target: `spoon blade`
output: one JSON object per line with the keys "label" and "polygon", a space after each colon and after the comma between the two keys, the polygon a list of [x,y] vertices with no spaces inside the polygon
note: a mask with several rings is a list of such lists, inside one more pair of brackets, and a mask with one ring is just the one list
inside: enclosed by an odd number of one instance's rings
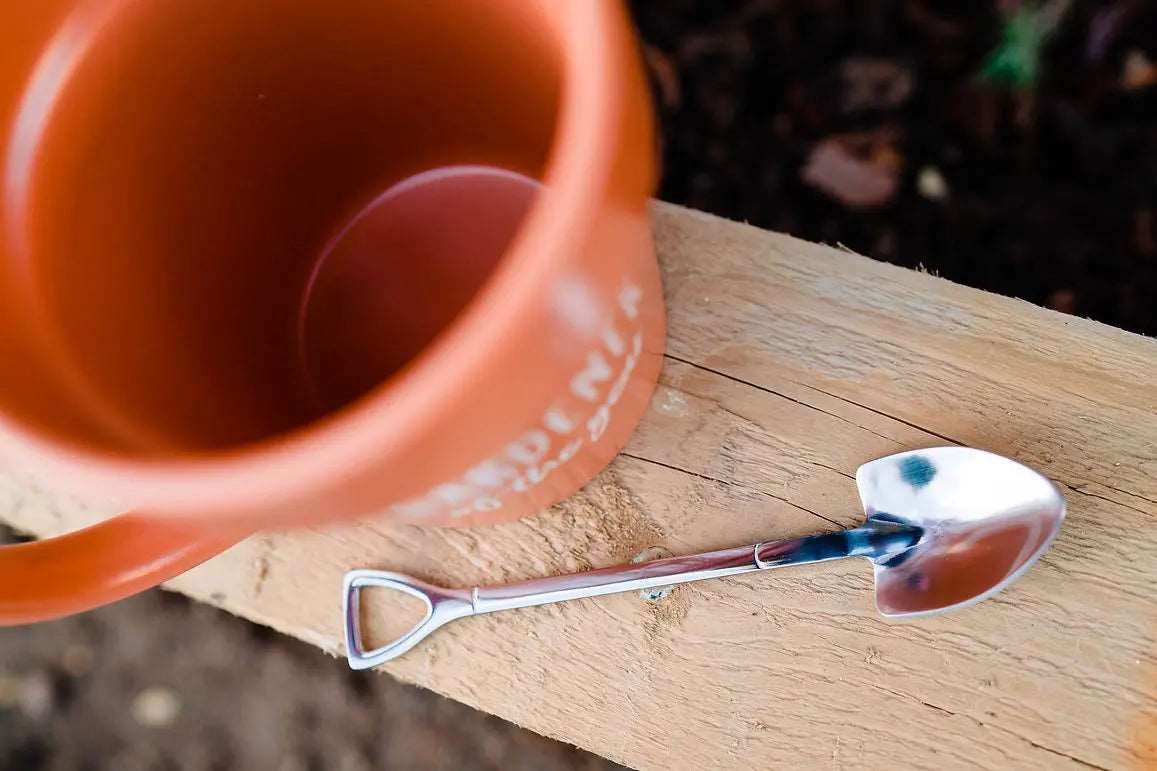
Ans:
{"label": "spoon blade", "polygon": [[875,562],[876,606],[885,617],[912,616],[942,612],[975,603],[995,594],[1017,579],[1047,550],[1065,517],[1065,501],[1055,486],[1041,474],[1017,462],[992,453],[964,447],[943,447],[901,453],[869,462],[856,471],[857,486],[868,518],[905,523],[924,528],[924,537],[906,552]]}

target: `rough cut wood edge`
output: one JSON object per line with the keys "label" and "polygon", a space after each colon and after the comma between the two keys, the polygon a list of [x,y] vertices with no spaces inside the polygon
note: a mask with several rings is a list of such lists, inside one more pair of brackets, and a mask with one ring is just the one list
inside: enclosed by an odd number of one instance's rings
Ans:
{"label": "rough cut wood edge", "polygon": [[[656,605],[628,594],[459,622],[389,668],[393,675],[637,768],[886,767],[898,762],[914,768],[1083,766],[1117,768],[1152,762],[1155,672],[1153,634],[1157,608],[1157,341],[671,205],[657,204],[654,216],[671,316],[668,363],[649,415],[623,455],[577,497],[533,519],[493,529],[442,531],[370,523],[339,529],[255,537],[173,583],[171,587],[339,654],[339,577],[353,566],[387,566],[458,586],[613,564],[655,544],[679,553],[813,531],[853,522],[860,516],[851,475],[861,462],[902,449],[956,442],[991,449],[1033,464],[1062,485],[1071,515],[1052,551],[1018,585],[994,600],[946,617],[890,624],[873,614],[867,566],[845,563],[684,586]],[[102,514],[13,473],[0,476],[0,511],[12,525],[42,536],[72,529]],[[380,623],[392,605],[376,598],[370,624]]]}

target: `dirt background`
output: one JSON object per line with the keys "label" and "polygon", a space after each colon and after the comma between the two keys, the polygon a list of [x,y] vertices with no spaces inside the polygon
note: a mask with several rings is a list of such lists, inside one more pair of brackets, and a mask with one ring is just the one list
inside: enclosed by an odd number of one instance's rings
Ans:
{"label": "dirt background", "polygon": [[1157,16],[1157,2],[1046,2],[1059,19],[1041,50],[1034,84],[1014,86],[986,63],[1019,3],[936,0],[830,0],[710,2],[640,0],[633,5],[658,90],[663,122],[665,170],[661,198],[911,267],[921,267],[956,281],[1151,335],[1157,333]]}
{"label": "dirt background", "polygon": [[[663,125],[662,198],[943,275],[954,280],[1149,334],[1157,329],[1157,1],[1051,2],[1037,24],[1057,19],[1037,58],[1022,55],[1034,45],[1005,48],[1021,55],[993,62],[1018,3],[933,0],[752,0],[746,1],[636,0],[631,6],[643,37]],[[172,594],[154,591],[96,613],[36,627],[0,631],[0,769],[506,769],[604,769],[615,765],[383,676],[359,675],[301,643]]]}

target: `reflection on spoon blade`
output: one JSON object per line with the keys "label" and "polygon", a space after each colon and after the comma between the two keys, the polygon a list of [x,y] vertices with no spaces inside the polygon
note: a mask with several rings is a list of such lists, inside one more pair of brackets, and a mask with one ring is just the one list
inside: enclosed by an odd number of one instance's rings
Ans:
{"label": "reflection on spoon blade", "polygon": [[878,610],[886,616],[906,616],[940,612],[976,602],[1000,591],[1033,564],[1048,547],[1064,519],[1064,500],[1051,481],[1026,466],[991,453],[960,446],[901,453],[863,465],[857,473],[857,484],[869,518],[919,525],[926,533],[917,545],[894,558],[876,564],[876,598]]}

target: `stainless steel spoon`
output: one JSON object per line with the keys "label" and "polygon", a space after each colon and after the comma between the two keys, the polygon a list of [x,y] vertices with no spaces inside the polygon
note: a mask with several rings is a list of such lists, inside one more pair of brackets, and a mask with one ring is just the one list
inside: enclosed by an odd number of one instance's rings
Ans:
{"label": "stainless steel spoon", "polygon": [[[401,656],[443,624],[467,616],[667,585],[854,556],[865,557],[874,563],[876,608],[886,617],[921,616],[962,607],[990,597],[1014,581],[1047,550],[1065,515],[1065,499],[1048,479],[1022,464],[988,452],[963,447],[946,447],[900,453],[867,463],[857,470],[856,482],[867,517],[865,524],[854,529],[735,548],[490,587],[448,590],[401,574],[357,569],[345,575],[343,599],[347,656],[351,669],[367,669]],[[426,610],[424,618],[400,638],[369,652],[363,649],[358,595],[365,586],[395,589],[423,600]]]}

